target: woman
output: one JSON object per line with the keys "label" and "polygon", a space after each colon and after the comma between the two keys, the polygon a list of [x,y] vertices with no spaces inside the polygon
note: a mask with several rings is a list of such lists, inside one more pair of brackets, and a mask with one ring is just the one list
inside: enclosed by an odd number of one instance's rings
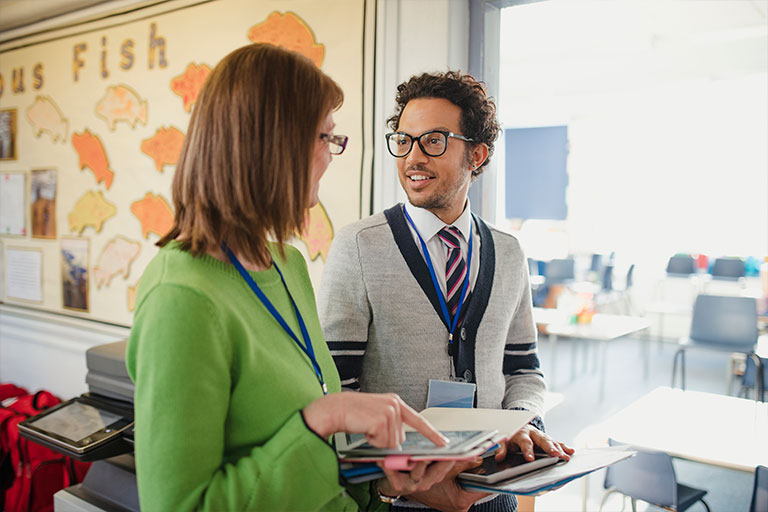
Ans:
{"label": "woman", "polygon": [[403,439],[403,423],[408,423],[439,445],[444,438],[395,395],[341,393],[338,375],[322,336],[306,264],[299,252],[283,243],[301,229],[308,208],[318,203],[318,184],[334,153],[343,151],[347,137],[333,135],[333,114],[344,98],[338,85],[301,55],[264,44],[255,44],[233,51],[214,68],[197,100],[172,185],[176,215],[172,230],[157,243],[161,248],[142,276],[133,328],[127,348],[127,367],[135,384],[136,458],[140,503],[144,510],[350,510],[379,503],[377,493],[388,496],[427,489],[450,471],[452,463],[418,464],[409,474],[394,473],[377,485],[345,488],[340,485],[338,459],[327,438],[336,432],[364,433],[373,445],[393,447]]}

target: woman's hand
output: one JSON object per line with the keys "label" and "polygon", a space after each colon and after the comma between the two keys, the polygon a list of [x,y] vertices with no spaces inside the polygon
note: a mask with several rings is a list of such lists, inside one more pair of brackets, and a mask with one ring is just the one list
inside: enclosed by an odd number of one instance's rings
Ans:
{"label": "woman's hand", "polygon": [[341,392],[323,396],[310,403],[303,411],[303,416],[307,426],[320,436],[326,438],[337,432],[360,433],[365,434],[367,441],[373,446],[383,448],[395,448],[405,440],[404,424],[408,424],[438,446],[443,446],[448,443],[448,439],[438,432],[433,426],[410,407],[396,394],[376,394],[352,392]]}

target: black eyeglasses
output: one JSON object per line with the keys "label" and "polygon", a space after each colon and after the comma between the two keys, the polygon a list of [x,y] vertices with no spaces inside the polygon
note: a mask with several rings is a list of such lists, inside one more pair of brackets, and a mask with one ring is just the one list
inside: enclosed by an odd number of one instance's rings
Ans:
{"label": "black eyeglasses", "polygon": [[326,133],[321,133],[319,136],[321,140],[326,141],[329,145],[329,150],[332,155],[339,155],[343,153],[346,147],[348,140],[348,136],[344,135],[337,135]]}
{"label": "black eyeglasses", "polygon": [[468,142],[474,142],[474,140],[448,131],[438,130],[432,130],[415,137],[403,132],[392,132],[385,135],[387,142],[387,147],[391,155],[397,158],[402,158],[406,156],[411,152],[414,141],[417,142],[422,152],[427,155],[433,157],[438,157],[444,154],[447,149],[447,144],[448,138],[455,138]]}

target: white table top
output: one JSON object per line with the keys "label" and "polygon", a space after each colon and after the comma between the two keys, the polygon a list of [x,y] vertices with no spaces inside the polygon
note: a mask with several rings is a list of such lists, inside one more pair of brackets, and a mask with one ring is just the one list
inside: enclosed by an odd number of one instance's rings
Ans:
{"label": "white table top", "polygon": [[602,340],[610,340],[636,332],[649,327],[651,323],[647,319],[639,317],[605,314],[595,314],[590,323],[576,324],[569,323],[567,315],[555,309],[533,308],[535,322],[540,325],[545,325],[548,333],[560,336]]}
{"label": "white table top", "polygon": [[768,403],[716,394],[659,387],[645,395],[602,423],[588,427],[577,436],[576,446],[604,446],[609,436],[617,441],[646,449],[666,452],[675,457],[743,471],[754,471],[756,464],[768,466]]}

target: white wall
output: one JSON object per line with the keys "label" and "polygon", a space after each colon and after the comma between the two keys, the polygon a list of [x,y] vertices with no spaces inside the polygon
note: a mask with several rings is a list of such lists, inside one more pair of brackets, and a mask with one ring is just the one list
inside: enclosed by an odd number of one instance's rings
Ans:
{"label": "white wall", "polygon": [[91,346],[122,340],[128,336],[129,329],[121,327],[13,306],[0,304],[0,382],[12,382],[33,392],[39,389],[46,389],[64,399],[79,395],[88,390],[85,383],[86,367],[85,353]]}
{"label": "white wall", "polygon": [[389,130],[385,124],[386,119],[394,112],[396,87],[413,75],[425,72],[455,69],[468,70],[469,13],[468,0],[384,0],[378,2],[377,20],[374,146],[374,183],[373,212],[379,212],[400,201],[405,201],[405,195],[398,182],[395,162],[386,150],[384,136]]}

